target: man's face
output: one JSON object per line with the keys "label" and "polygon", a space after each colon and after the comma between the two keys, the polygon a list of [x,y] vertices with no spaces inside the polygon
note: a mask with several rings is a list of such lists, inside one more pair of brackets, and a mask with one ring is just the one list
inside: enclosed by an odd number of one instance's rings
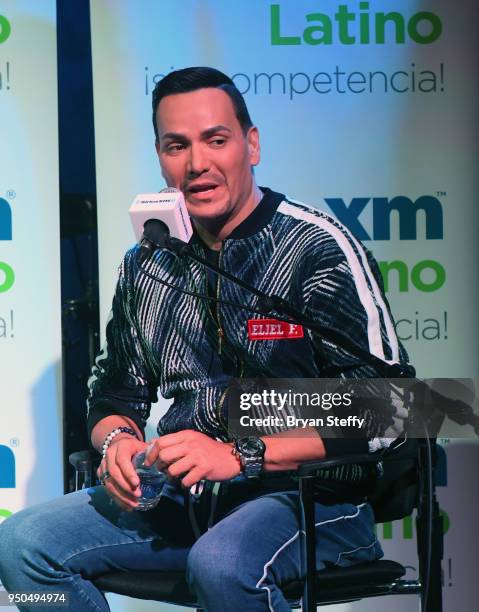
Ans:
{"label": "man's face", "polygon": [[251,167],[259,163],[260,154],[257,128],[251,128],[245,136],[234,112],[232,101],[224,91],[213,88],[205,88],[191,92],[166,96],[159,104],[156,116],[159,138],[156,147],[163,175],[168,186],[180,189],[184,194],[189,214],[200,222],[217,221],[224,222],[236,216],[251,195],[253,183]]}

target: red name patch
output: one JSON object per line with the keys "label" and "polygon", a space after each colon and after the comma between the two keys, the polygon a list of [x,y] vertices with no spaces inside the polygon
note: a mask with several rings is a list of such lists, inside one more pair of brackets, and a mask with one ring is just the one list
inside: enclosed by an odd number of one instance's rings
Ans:
{"label": "red name patch", "polygon": [[248,319],[248,338],[251,340],[274,340],[291,339],[304,338],[304,333],[303,328],[301,325],[289,323],[272,319]]}

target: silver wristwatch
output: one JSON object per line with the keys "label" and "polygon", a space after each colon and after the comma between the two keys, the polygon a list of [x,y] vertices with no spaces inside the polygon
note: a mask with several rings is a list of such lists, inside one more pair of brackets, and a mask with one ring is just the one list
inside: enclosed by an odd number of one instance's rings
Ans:
{"label": "silver wristwatch", "polygon": [[264,462],[265,444],[261,438],[251,436],[236,439],[234,444],[233,451],[239,458],[243,472],[247,478],[251,478],[258,477],[262,471]]}

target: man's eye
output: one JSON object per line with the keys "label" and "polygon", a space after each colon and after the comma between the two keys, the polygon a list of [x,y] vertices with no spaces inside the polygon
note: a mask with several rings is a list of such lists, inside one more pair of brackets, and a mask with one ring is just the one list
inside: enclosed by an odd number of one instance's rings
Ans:
{"label": "man's eye", "polygon": [[185,149],[185,145],[180,143],[170,143],[172,144],[167,145],[166,149],[168,153],[176,153],[181,151]]}
{"label": "man's eye", "polygon": [[209,144],[214,147],[219,147],[223,146],[226,142],[226,139],[222,137],[217,137],[209,141]]}

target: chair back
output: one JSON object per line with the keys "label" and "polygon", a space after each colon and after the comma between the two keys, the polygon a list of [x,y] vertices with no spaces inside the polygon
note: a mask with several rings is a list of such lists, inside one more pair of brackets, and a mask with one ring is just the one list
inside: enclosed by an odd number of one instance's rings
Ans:
{"label": "chair back", "polygon": [[[381,463],[383,473],[377,480],[374,490],[368,497],[374,511],[376,522],[380,523],[397,520],[409,515],[417,507],[419,496],[419,463],[420,439],[407,439],[399,444],[396,448],[387,451],[384,459]],[[431,440],[431,444],[435,444],[435,440]]]}

